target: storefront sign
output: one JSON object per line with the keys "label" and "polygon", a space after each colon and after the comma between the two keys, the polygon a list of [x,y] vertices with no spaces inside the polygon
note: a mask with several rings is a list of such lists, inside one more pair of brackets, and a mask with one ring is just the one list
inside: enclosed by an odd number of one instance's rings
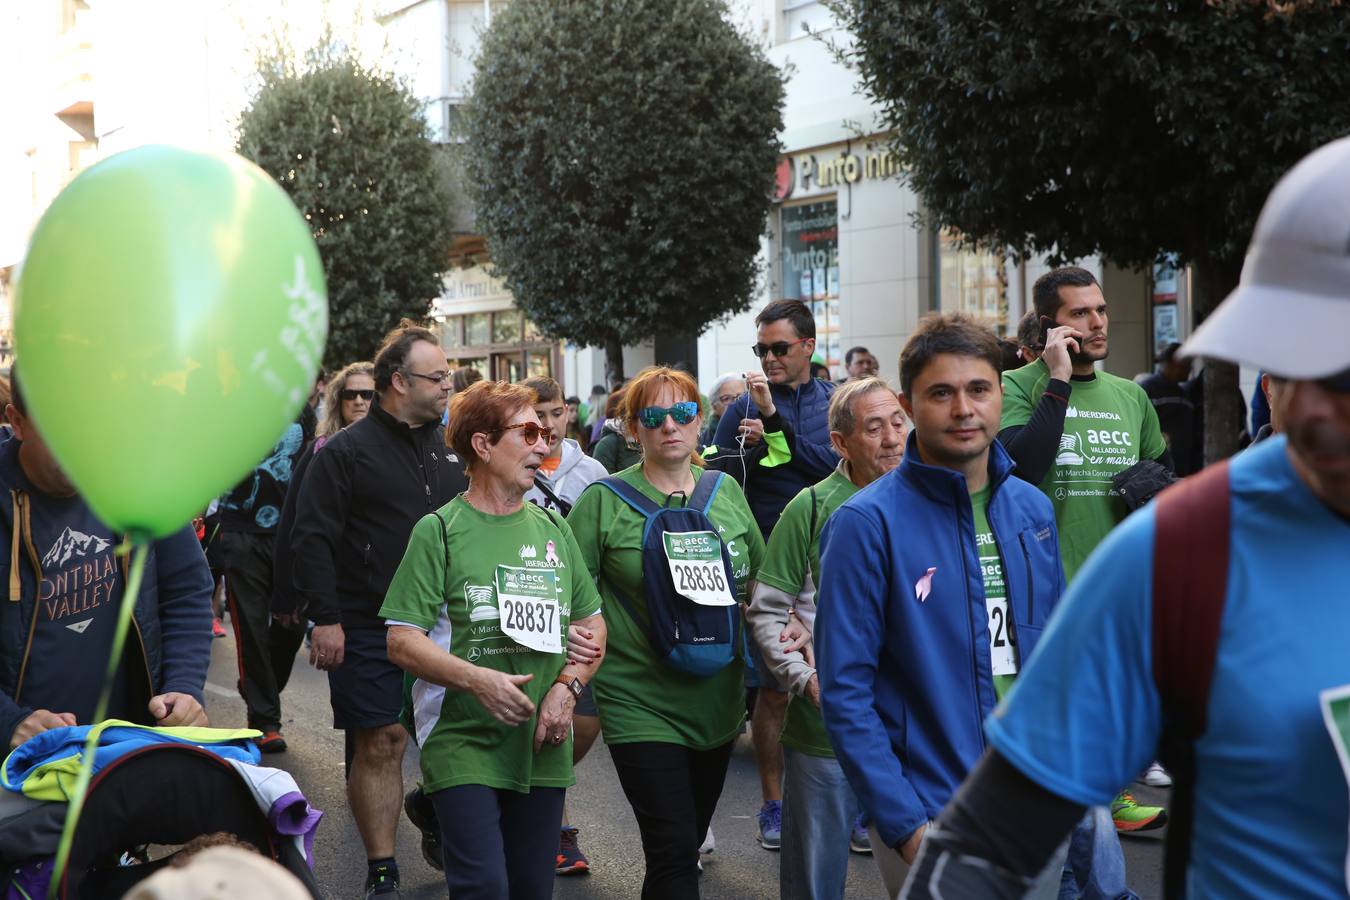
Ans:
{"label": "storefront sign", "polygon": [[490,274],[483,266],[474,266],[467,268],[455,268],[444,275],[442,295],[434,301],[433,314],[446,315],[464,311],[465,305],[472,305],[475,309],[506,308],[512,303],[512,295],[507,291],[503,280]]}
{"label": "storefront sign", "polygon": [[780,162],[776,174],[776,199],[781,201],[796,196],[806,196],[835,189],[842,185],[894,177],[900,173],[899,159],[891,150],[885,149],[860,154],[846,151],[841,147],[784,157]]}

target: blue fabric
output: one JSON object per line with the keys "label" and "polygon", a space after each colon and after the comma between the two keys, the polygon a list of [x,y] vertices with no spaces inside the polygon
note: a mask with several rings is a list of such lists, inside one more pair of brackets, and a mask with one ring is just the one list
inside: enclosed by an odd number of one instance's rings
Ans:
{"label": "blue fabric", "polygon": [[1122,848],[1108,807],[1091,807],[1073,831],[1068,848],[1067,863],[1063,872],[1058,900],[1140,900],[1127,886],[1125,864]]}
{"label": "blue fabric", "polygon": [[[980,723],[996,704],[982,574],[967,483],[961,473],[923,464],[912,434],[900,466],[848,499],[827,521],[821,536],[821,583],[814,642],[823,699],[822,713],[830,741],[864,809],[887,844],[893,846],[939,813],[986,747]],[[1065,584],[1051,502],[1035,487],[1010,475],[1014,463],[998,442],[991,445],[988,520],[1002,556],[1010,610],[1021,659],[1028,659]],[[931,568],[930,592],[921,600],[915,586]]]}
{"label": "blue fabric", "polygon": [[[11,752],[0,768],[0,784],[10,792],[22,792],[25,779],[41,766],[79,756],[83,751],[91,728],[101,727],[93,767],[95,775],[113,761],[130,752],[152,744],[171,743],[199,747],[223,758],[258,765],[261,760],[260,752],[249,737],[235,737],[238,732],[225,730],[200,728],[166,729],[136,726],[129,723],[105,723],[104,726],[78,726],[57,728],[37,734]],[[210,731],[216,731],[222,740],[207,740]],[[188,732],[197,740],[168,732],[172,731]]]}
{"label": "blue fabric", "polygon": [[1260,386],[1261,377],[1265,374],[1263,370],[1258,371],[1256,385],[1250,401],[1250,435],[1255,436],[1262,427],[1270,422],[1270,407],[1264,392]]}
{"label": "blue fabric", "polygon": [[780,855],[780,900],[842,900],[845,892],[851,832],[859,813],[858,802],[837,760],[829,757],[817,757],[784,747],[783,816]]}
{"label": "blue fabric", "polygon": [[[770,468],[751,466],[739,473],[733,463],[726,466],[726,471],[744,476],[747,501],[766,541],[787,503],[802,490],[822,480],[832,473],[840,460],[829,440],[828,407],[835,384],[811,378],[804,386],[792,387],[770,384],[769,388],[778,414],[785,420],[791,431],[790,451],[792,458],[788,463]],[[739,453],[738,431],[742,418],[762,418],[762,414],[747,393],[727,407],[718,425],[713,443],[718,447],[718,457],[733,456]]]}
{"label": "blue fabric", "polygon": [[[1347,842],[1350,814],[1346,780],[1322,717],[1318,692],[1350,683],[1350,656],[1344,643],[1350,628],[1344,573],[1350,525],[1317,500],[1290,466],[1284,437],[1275,437],[1233,459],[1231,466],[1231,546],[1227,593],[1207,715],[1207,731],[1196,744],[1195,819],[1187,889],[1191,899],[1345,896]],[[1091,556],[1052,621],[1036,659],[1022,675],[1012,697],[986,725],[989,741],[1025,775],[1060,796],[1089,805],[1104,804],[1154,758],[1160,727],[1160,703],[1152,675],[1151,610],[1154,515],[1149,507],[1125,521]]]}
{"label": "blue fabric", "polygon": [[[199,542],[190,526],[179,531],[152,543],[134,616],[137,633],[128,635],[128,646],[138,664],[128,669],[126,679],[150,687],[155,695],[181,691],[201,701],[211,652],[211,597],[214,584]],[[37,706],[26,685],[17,704],[14,699],[39,589],[37,576],[26,552],[20,555],[20,595],[16,602],[0,602],[0,740],[7,746],[14,730]],[[22,490],[33,504],[35,517],[40,507],[71,501],[56,501],[36,490],[23,473],[18,461],[19,440],[0,442],[0,547],[11,547],[13,506],[8,490]],[[61,677],[87,685],[89,692],[97,692],[105,674],[106,656],[86,655],[58,660],[31,659],[25,678],[37,677],[32,666],[56,666]],[[10,553],[0,553],[0,585],[8,585],[10,577]],[[131,715],[149,718],[146,710],[130,710]]]}

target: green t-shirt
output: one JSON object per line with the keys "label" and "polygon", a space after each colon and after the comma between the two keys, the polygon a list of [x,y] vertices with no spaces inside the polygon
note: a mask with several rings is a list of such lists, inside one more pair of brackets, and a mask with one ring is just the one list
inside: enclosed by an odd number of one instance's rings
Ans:
{"label": "green t-shirt", "polygon": [[[434,515],[426,515],[414,527],[405,553],[378,614],[387,620],[424,628],[440,648],[476,665],[513,674],[533,674],[533,679],[520,688],[538,708],[564,664],[568,621],[590,617],[600,611],[600,599],[567,523],[531,503],[504,517],[482,513],[459,496],[438,511],[446,526]],[[472,695],[416,679],[412,686],[413,710],[425,787],[430,792],[467,783],[526,792],[533,787],[566,787],[573,784],[571,737],[563,745],[546,744],[537,754],[532,747],[538,715],[515,727],[496,721]],[[557,653],[532,649],[505,632],[521,628],[524,640],[560,646]]]}
{"label": "green t-shirt", "polygon": [[1015,629],[1010,625],[1007,592],[1000,552],[987,518],[987,511],[991,490],[987,484],[983,489],[971,494],[977,549],[982,575],[989,635],[989,646],[994,675],[994,686],[997,699],[1001,701],[1011,688],[1020,664],[1019,654],[1015,640]]}
{"label": "green t-shirt", "polygon": [[[609,744],[665,741],[696,749],[713,749],[737,736],[744,720],[744,663],[738,653],[737,659],[715,675],[705,679],[679,672],[656,657],[648,643],[641,565],[644,518],[609,489],[594,484],[582,493],[568,519],[587,569],[597,577],[606,612],[608,635],[604,659],[592,683],[605,741]],[[763,539],[737,482],[725,476],[708,515],[731,551],[738,598],[745,603],[747,582],[756,577],[764,552]],[[639,463],[615,475],[660,505],[668,499],[648,482]],[[616,597],[616,591],[629,599],[640,621],[635,621]],[[678,496],[670,504],[677,507],[682,502]],[[694,467],[695,478],[703,470]]]}
{"label": "green t-shirt", "polygon": [[[1157,459],[1166,449],[1157,415],[1144,390],[1132,382],[1099,370],[1091,381],[1072,381],[1063,433],[1055,460],[1039,487],[1050,498],[1055,510],[1065,574],[1069,582],[1095,547],[1129,512],[1121,497],[1112,489],[1111,478],[1142,459]],[[1000,429],[1027,424],[1043,394],[1051,376],[1043,359],[1032,364],[1003,373],[1004,399]]]}
{"label": "green t-shirt", "polygon": [[[813,487],[802,491],[787,504],[770,537],[758,580],[785,593],[796,596],[809,595],[818,603],[817,589],[820,570],[820,534],[827,518],[859,489],[841,470],[837,470]],[[789,702],[779,742],[791,749],[817,757],[833,757],[834,753],[830,745],[820,712],[808,698],[793,696]],[[814,532],[811,528],[813,500],[815,508]]]}

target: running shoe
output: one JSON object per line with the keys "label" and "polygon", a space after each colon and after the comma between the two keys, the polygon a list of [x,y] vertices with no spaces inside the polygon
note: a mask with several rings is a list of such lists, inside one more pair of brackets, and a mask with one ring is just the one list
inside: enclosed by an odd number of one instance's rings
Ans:
{"label": "running shoe", "polygon": [[765,802],[758,814],[758,820],[759,842],[764,849],[778,851],[781,847],[781,801],[772,800]]}
{"label": "running shoe", "polygon": [[384,900],[400,900],[402,895],[399,888],[398,873],[396,869],[392,869],[388,866],[382,865],[369,870],[365,886],[365,896],[366,900],[377,898]]}
{"label": "running shoe", "polygon": [[437,871],[443,871],[444,865],[441,846],[439,828],[433,804],[419,785],[405,796],[404,809],[409,821],[419,830],[421,837],[421,850],[425,862]]}
{"label": "running shoe", "polygon": [[699,849],[699,854],[712,854],[715,850],[715,840],[711,826],[709,825],[705,839]]}
{"label": "running shoe", "polygon": [[1173,783],[1171,776],[1158,762],[1153,762],[1144,773],[1141,779],[1144,784],[1154,787],[1171,787]]}
{"label": "running shoe", "polygon": [[1123,833],[1152,830],[1163,827],[1167,820],[1166,810],[1162,807],[1140,805],[1129,791],[1122,791],[1112,802],[1110,807],[1113,822],[1117,831]]}
{"label": "running shoe", "polygon": [[861,814],[855,821],[851,833],[849,847],[850,851],[859,854],[872,854],[869,831],[863,823]]}
{"label": "running shoe", "polygon": [[287,742],[278,730],[268,730],[259,738],[254,739],[257,746],[262,753],[277,753],[287,751]]}
{"label": "running shoe", "polygon": [[212,633],[214,638],[223,638],[227,636],[221,619],[217,617],[213,618]]}
{"label": "running shoe", "polygon": [[589,872],[589,863],[584,853],[579,849],[577,837],[579,830],[575,827],[570,826],[561,828],[559,848],[556,860],[556,866],[555,871],[558,876],[585,874]]}

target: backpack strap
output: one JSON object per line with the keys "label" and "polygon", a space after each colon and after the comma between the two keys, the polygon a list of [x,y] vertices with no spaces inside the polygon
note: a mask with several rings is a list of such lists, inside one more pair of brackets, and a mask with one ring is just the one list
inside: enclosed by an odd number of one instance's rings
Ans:
{"label": "backpack strap", "polygon": [[809,489],[810,505],[810,512],[808,536],[808,550],[809,548],[809,543],[815,539],[817,522],[818,518],[816,485],[812,485]]}
{"label": "backpack strap", "polygon": [[1209,693],[1216,659],[1226,593],[1230,548],[1230,481],[1227,461],[1210,467],[1161,493],[1156,502],[1153,556],[1152,631],[1153,678],[1162,702],[1163,725],[1158,757],[1172,773],[1174,781],[1165,854],[1164,889],[1166,898],[1184,897],[1194,815],[1195,742],[1205,732]]}
{"label": "backpack strap", "polygon": [[544,495],[546,499],[557,507],[561,515],[565,517],[570,514],[573,505],[562,499],[553,491],[547,480],[542,474],[536,473],[534,480],[534,486]]}
{"label": "backpack strap", "polygon": [[438,510],[433,510],[433,514],[436,518],[441,526],[440,531],[444,550],[445,560],[445,577],[448,584],[451,563],[448,545],[447,531],[448,531],[448,522],[443,518]]}
{"label": "backpack strap", "polygon": [[707,515],[720,487],[725,473],[718,471],[709,471],[705,469],[700,475],[687,502],[687,507],[699,510]]}
{"label": "backpack strap", "polygon": [[608,476],[591,483],[595,485],[601,485],[612,491],[621,499],[645,518],[649,518],[660,510],[659,506],[634,487],[623,480],[614,476]]}

